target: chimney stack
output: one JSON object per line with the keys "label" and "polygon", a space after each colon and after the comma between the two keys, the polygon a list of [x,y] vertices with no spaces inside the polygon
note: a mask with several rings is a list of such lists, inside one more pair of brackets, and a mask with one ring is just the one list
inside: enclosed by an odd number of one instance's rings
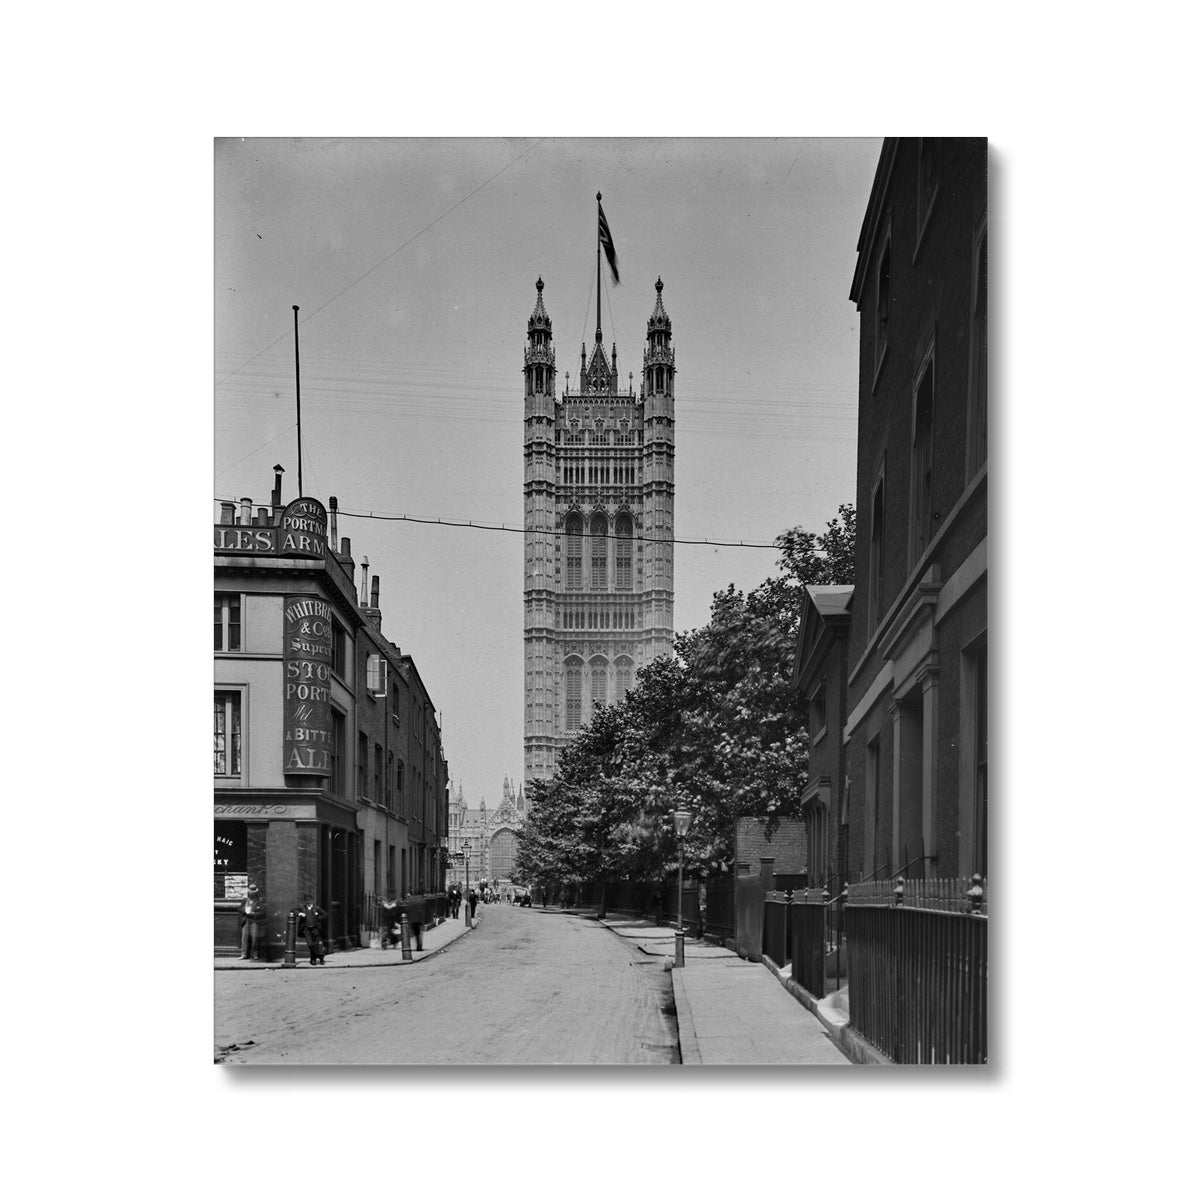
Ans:
{"label": "chimney stack", "polygon": [[282,507],[282,476],[285,470],[282,465],[276,464],[273,469],[275,473],[275,481],[271,496],[271,500],[273,511],[277,514]]}
{"label": "chimney stack", "polygon": [[220,525],[234,525],[234,518],[235,506],[233,502],[221,502],[221,506]]}
{"label": "chimney stack", "polygon": [[240,503],[240,517],[238,523],[244,526],[249,526],[251,523],[252,498],[248,497],[242,497]]}
{"label": "chimney stack", "polygon": [[329,510],[330,526],[328,542],[329,546],[336,546],[338,537],[337,525],[338,501],[336,495],[329,497]]}
{"label": "chimney stack", "polygon": [[360,603],[360,607],[368,607],[368,579],[369,561],[365,556],[361,562],[362,574],[361,594]]}
{"label": "chimney stack", "polygon": [[341,537],[341,547],[340,551],[341,557],[348,558],[352,558],[351,543],[351,539],[348,537]]}
{"label": "chimney stack", "polygon": [[268,519],[268,511],[267,507],[259,506],[255,523],[256,524],[262,526],[266,526],[270,523]]}

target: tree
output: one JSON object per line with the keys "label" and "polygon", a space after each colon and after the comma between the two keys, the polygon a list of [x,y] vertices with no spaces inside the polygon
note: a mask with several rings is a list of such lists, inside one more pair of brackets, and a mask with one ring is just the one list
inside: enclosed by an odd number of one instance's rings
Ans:
{"label": "tree", "polygon": [[709,624],[675,637],[674,657],[662,657],[639,670],[637,683],[620,704],[600,709],[563,753],[553,781],[535,783],[518,859],[532,877],[590,878],[602,882],[602,904],[608,880],[623,877],[660,878],[678,853],[669,813],[684,804],[694,813],[685,848],[685,865],[702,876],[732,869],[736,821],[743,816],[778,817],[797,813],[807,774],[807,733],[791,691],[791,670],[806,585],[850,583],[853,578],[855,511],[845,504],[821,535],[793,527],[777,537],[780,573],[745,595],[731,586],[714,596]]}

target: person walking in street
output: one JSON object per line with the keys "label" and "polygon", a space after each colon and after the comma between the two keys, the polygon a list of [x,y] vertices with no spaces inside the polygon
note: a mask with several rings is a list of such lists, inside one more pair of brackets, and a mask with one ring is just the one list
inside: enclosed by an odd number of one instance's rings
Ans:
{"label": "person walking in street", "polygon": [[469,894],[468,900],[471,920],[474,921],[478,902],[478,895],[475,889],[471,888]]}
{"label": "person walking in street", "polygon": [[418,951],[423,950],[423,931],[426,920],[425,902],[423,897],[410,892],[405,896],[404,910],[410,929],[410,934],[415,944],[413,948]]}
{"label": "person walking in street", "polygon": [[400,914],[394,894],[390,894],[381,904],[379,921],[381,949],[387,949],[394,948],[399,939],[399,926]]}
{"label": "person walking in street", "polygon": [[310,965],[324,965],[326,949],[324,935],[326,916],[325,911],[316,905],[312,892],[304,894],[304,903],[298,911],[297,929],[306,939],[310,956]]}
{"label": "person walking in street", "polygon": [[451,912],[452,919],[456,919],[459,917],[462,900],[462,893],[460,888],[457,884],[453,884],[450,894]]}
{"label": "person walking in street", "polygon": [[246,896],[239,914],[239,926],[241,953],[241,958],[247,960],[260,957],[260,935],[265,924],[266,910],[257,885],[252,882],[248,887]]}

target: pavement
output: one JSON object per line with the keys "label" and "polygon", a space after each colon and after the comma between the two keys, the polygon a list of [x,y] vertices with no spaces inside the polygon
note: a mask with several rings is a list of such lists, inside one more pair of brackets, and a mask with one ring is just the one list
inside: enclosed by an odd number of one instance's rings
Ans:
{"label": "pavement", "polygon": [[[385,949],[374,943],[371,948],[353,948],[345,950],[328,950],[324,965],[310,965],[306,941],[301,938],[297,944],[295,970],[324,971],[335,969],[411,966],[436,954],[478,925],[486,910],[486,905],[477,908],[473,925],[468,926],[462,915],[457,919],[449,919],[436,926],[423,930],[423,949],[419,951],[413,947],[411,960],[403,959],[401,945]],[[223,955],[214,959],[214,970],[293,970],[281,961],[268,962]]]}
{"label": "pavement", "polygon": [[[767,964],[750,962],[725,948],[686,936],[684,944],[684,967],[670,969],[674,990],[682,1065],[758,1066],[769,1065],[844,1066],[851,1065],[820,1020],[793,996]],[[674,959],[674,929],[639,918],[612,915],[599,922],[617,935],[632,942],[643,954],[663,957],[665,969]]]}

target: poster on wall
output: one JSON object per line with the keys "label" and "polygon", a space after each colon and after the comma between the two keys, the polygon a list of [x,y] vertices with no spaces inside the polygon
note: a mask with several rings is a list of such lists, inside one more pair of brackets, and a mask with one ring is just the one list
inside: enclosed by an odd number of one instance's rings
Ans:
{"label": "poster on wall", "polygon": [[332,726],[330,699],[333,625],[330,604],[317,596],[293,596],[286,600],[284,611],[284,735],[283,750],[285,775],[331,775]]}
{"label": "poster on wall", "polygon": [[248,874],[225,874],[224,879],[224,899],[242,899],[246,897],[248,886]]}

